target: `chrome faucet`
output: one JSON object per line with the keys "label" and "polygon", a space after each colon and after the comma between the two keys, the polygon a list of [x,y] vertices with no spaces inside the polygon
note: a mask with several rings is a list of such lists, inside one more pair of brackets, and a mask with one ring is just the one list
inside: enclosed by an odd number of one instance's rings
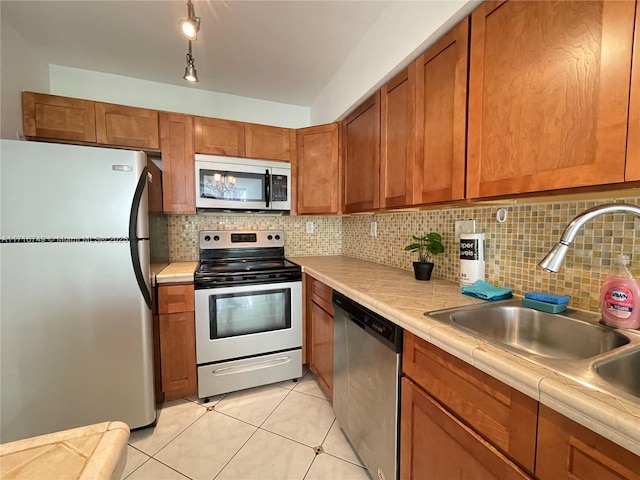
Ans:
{"label": "chrome faucet", "polygon": [[538,264],[544,271],[551,272],[558,272],[564,261],[570,247],[581,227],[588,222],[598,216],[611,213],[628,213],[636,216],[640,218],[640,208],[632,205],[624,204],[604,204],[586,210],[574,218],[566,228],[559,242]]}

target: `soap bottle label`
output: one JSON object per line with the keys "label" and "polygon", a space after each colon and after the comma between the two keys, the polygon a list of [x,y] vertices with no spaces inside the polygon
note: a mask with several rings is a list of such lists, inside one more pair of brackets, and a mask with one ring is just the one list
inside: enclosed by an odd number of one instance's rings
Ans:
{"label": "soap bottle label", "polygon": [[607,291],[604,298],[605,308],[608,313],[620,319],[627,319],[631,316],[633,309],[633,294],[629,289],[622,287],[616,287]]}

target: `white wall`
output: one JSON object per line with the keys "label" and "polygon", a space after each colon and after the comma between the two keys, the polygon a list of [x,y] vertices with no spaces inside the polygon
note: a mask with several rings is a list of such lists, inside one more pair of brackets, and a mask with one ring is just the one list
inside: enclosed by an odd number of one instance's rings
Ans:
{"label": "white wall", "polygon": [[479,1],[459,0],[423,1],[394,1],[385,9],[376,22],[365,35],[362,41],[332,78],[311,106],[310,120],[312,125],[327,123],[341,119],[362,101],[395,75],[468,14],[480,3]]}
{"label": "white wall", "polygon": [[16,140],[17,132],[23,135],[22,118],[21,91],[26,90],[47,93],[49,88],[48,66],[46,61],[37,50],[30,45],[10,26],[2,19],[0,26],[0,40],[1,44],[0,53],[0,138]]}
{"label": "white wall", "polygon": [[51,64],[49,68],[50,90],[52,94],[175,112],[293,128],[310,126],[310,108],[238,96],[202,90],[196,88],[177,86],[122,76],[61,66]]}

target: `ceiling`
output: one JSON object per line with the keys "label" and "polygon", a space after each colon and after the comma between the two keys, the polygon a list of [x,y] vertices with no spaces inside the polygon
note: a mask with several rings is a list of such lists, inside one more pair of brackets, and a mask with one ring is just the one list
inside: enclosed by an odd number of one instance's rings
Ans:
{"label": "ceiling", "polygon": [[391,1],[228,1],[194,0],[195,14],[202,18],[200,34],[193,44],[193,54],[200,82],[192,85],[182,79],[186,62],[187,41],[177,30],[178,21],[187,16],[186,2],[173,0],[151,1],[141,0],[119,1],[102,0],[84,1],[59,1],[1,0],[1,19],[15,29],[25,41],[42,52],[47,63],[196,88],[309,107]]}

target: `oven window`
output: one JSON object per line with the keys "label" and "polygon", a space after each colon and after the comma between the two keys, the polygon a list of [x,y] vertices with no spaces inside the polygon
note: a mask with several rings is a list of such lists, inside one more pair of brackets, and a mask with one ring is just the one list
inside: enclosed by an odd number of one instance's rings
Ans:
{"label": "oven window", "polygon": [[210,340],[291,328],[291,288],[282,289],[237,293],[214,295],[209,296]]}
{"label": "oven window", "polygon": [[252,202],[266,202],[265,183],[265,174],[261,174],[234,172],[215,170],[199,169],[200,196],[203,198],[209,198],[221,200],[226,200]]}

